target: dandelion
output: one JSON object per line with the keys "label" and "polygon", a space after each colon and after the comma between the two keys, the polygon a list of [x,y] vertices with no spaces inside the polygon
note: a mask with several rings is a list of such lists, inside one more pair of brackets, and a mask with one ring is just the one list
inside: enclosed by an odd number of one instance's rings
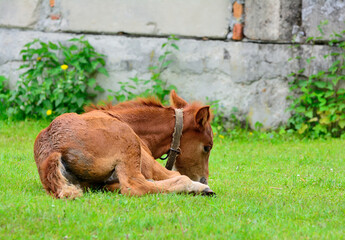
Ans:
{"label": "dandelion", "polygon": [[62,66],[61,64],[61,69],[65,70],[68,69],[68,65],[64,64]]}
{"label": "dandelion", "polygon": [[41,57],[37,57],[37,61],[41,61],[42,58]]}
{"label": "dandelion", "polygon": [[219,137],[222,139],[224,139],[224,136],[220,134]]}
{"label": "dandelion", "polygon": [[52,110],[50,108],[48,111],[47,109],[46,115],[49,116],[52,114]]}
{"label": "dandelion", "polygon": [[253,135],[252,131],[251,133],[250,131],[249,135]]}

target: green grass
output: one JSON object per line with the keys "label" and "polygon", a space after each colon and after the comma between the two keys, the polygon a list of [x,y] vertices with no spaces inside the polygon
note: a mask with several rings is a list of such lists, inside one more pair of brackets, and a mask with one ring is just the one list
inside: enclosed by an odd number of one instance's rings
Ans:
{"label": "green grass", "polygon": [[37,172],[33,157],[33,145],[35,137],[42,128],[46,127],[48,123],[31,121],[14,123],[0,122],[0,239],[158,239],[340,239],[345,237],[345,149],[343,140],[320,140],[312,141],[291,139],[283,141],[278,139],[262,140],[254,137],[250,140],[241,140],[217,139],[212,152],[210,162],[210,186],[217,194],[216,198],[186,195],[150,195],[139,198],[101,192],[91,192],[74,201],[53,199],[43,191]]}

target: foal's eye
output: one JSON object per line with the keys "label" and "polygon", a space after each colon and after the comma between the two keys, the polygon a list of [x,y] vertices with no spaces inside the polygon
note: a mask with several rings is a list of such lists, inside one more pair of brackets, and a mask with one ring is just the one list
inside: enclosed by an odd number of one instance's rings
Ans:
{"label": "foal's eye", "polygon": [[206,153],[210,152],[210,151],[212,147],[210,146],[204,146],[204,150]]}

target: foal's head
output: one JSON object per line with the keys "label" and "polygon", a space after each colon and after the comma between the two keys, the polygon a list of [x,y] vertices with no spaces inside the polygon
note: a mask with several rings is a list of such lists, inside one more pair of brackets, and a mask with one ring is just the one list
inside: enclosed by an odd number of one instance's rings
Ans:
{"label": "foal's head", "polygon": [[170,98],[171,106],[175,108],[183,108],[184,122],[184,126],[180,144],[181,153],[176,160],[175,165],[176,170],[180,172],[181,174],[189,176],[192,180],[207,184],[209,172],[208,168],[210,152],[213,145],[213,132],[210,124],[211,116],[209,106],[204,106],[200,104],[189,104],[181,98],[172,90]]}

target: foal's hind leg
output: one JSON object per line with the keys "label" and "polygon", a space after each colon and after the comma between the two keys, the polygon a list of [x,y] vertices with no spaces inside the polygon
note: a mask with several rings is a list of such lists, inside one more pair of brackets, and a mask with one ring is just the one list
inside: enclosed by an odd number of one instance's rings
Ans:
{"label": "foal's hind leg", "polygon": [[115,183],[111,184],[108,184],[104,186],[104,190],[112,192],[119,191],[120,189],[120,183]]}

